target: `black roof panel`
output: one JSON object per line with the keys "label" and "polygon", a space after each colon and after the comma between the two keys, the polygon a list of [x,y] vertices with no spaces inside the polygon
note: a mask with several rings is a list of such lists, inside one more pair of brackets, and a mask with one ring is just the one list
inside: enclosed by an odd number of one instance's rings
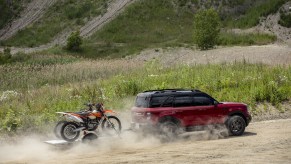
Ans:
{"label": "black roof panel", "polygon": [[157,96],[174,95],[183,95],[188,94],[190,95],[198,93],[204,93],[199,90],[193,89],[163,89],[161,90],[151,90],[145,91],[141,93],[138,94],[138,96]]}

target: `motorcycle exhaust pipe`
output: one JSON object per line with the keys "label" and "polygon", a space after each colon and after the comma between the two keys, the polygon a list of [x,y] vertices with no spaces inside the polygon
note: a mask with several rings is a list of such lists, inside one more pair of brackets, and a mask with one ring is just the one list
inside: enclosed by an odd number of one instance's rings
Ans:
{"label": "motorcycle exhaust pipe", "polygon": [[85,130],[85,127],[81,127],[79,128],[78,128],[74,130],[73,131],[73,132],[82,131],[84,128]]}

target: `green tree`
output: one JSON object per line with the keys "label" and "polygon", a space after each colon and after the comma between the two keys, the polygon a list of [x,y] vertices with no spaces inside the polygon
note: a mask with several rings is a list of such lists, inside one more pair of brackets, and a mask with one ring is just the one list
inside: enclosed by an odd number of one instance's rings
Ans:
{"label": "green tree", "polygon": [[80,32],[78,31],[74,31],[76,32],[72,32],[68,38],[67,41],[66,49],[70,51],[80,51],[81,49],[82,39],[80,35]]}
{"label": "green tree", "polygon": [[197,12],[194,18],[194,40],[200,50],[206,50],[210,48],[213,48],[217,43],[220,31],[220,27],[221,21],[219,17],[217,12],[213,9],[209,9],[205,10],[201,10]]}

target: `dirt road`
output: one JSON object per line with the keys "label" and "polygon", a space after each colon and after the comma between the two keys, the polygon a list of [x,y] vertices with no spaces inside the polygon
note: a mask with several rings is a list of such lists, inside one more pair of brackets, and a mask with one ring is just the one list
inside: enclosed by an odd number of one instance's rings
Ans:
{"label": "dirt road", "polygon": [[230,137],[219,139],[215,136],[211,136],[206,132],[194,132],[186,138],[182,138],[175,142],[169,143],[160,143],[157,139],[152,137],[142,138],[132,133],[124,133],[122,139],[103,138],[98,140],[98,143],[91,145],[80,144],[68,150],[58,150],[53,148],[38,141],[31,139],[22,143],[21,145],[13,146],[0,147],[0,162],[7,163],[198,163],[287,163],[291,163],[291,119],[283,119],[281,120],[275,120],[252,123],[248,126],[244,135],[240,137]]}

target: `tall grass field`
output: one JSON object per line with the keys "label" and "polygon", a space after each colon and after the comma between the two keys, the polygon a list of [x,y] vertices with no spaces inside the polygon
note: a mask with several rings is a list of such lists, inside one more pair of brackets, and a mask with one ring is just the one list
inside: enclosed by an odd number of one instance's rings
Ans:
{"label": "tall grass field", "polygon": [[230,64],[224,64],[218,65],[214,64],[200,65],[179,65],[171,67],[165,67],[154,60],[145,64],[134,62],[130,62],[121,59],[110,62],[98,62],[85,60],[81,61],[73,61],[69,63],[63,64],[40,65],[34,64],[4,65],[0,66],[0,79],[1,83],[0,92],[0,125],[2,134],[14,134],[20,132],[33,132],[48,133],[47,129],[53,127],[58,117],[54,112],[61,111],[76,111],[80,110],[85,102],[104,102],[105,106],[119,112],[128,111],[133,104],[135,95],[139,92],[146,90],[170,88],[192,88],[199,89],[210,94],[219,101],[234,101],[247,103],[250,107],[252,114],[256,113],[256,104],[259,103],[269,102],[279,107],[281,102],[290,100],[291,94],[291,67],[281,66],[276,66],[272,67],[261,64],[249,64],[245,62],[238,62]]}

